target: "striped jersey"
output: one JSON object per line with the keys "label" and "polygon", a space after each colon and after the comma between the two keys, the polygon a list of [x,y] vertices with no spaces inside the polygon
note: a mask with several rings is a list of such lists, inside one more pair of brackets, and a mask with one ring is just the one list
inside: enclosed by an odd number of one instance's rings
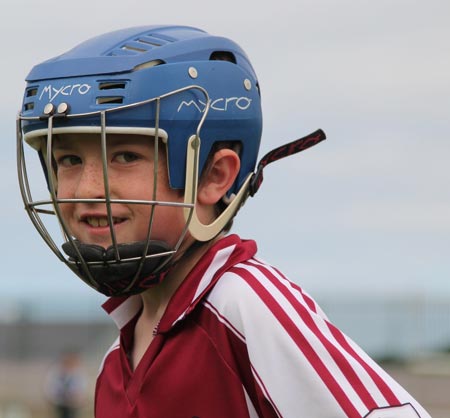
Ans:
{"label": "striped jersey", "polygon": [[111,298],[103,306],[120,328],[120,336],[107,353],[102,363],[96,384],[95,418],[253,418],[257,417],[316,418],[364,417],[369,418],[430,418],[429,414],[397,383],[387,374],[351,340],[332,324],[312,298],[275,268],[255,258],[256,246],[254,241],[242,240],[236,235],[228,235],[211,247],[173,295],[155,332],[155,337],[133,373],[127,355],[132,344],[134,328],[142,305],[140,295],[123,298]]}

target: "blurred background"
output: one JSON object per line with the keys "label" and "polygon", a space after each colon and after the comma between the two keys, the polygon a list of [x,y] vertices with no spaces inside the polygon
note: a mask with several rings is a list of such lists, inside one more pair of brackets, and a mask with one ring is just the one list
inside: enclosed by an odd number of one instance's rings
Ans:
{"label": "blurred background", "polygon": [[77,352],[85,374],[86,394],[82,409],[83,417],[92,417],[92,397],[96,373],[104,352],[115,339],[116,331],[100,307],[104,299],[82,283],[49,251],[27,218],[18,191],[15,161],[15,120],[25,85],[24,79],[33,65],[63,52],[92,36],[122,27],[162,23],[192,25],[235,40],[247,51],[260,79],[265,119],[261,157],[272,148],[322,127],[329,139],[309,151],[269,166],[260,192],[246,203],[235,223],[234,232],[258,241],[260,257],[276,265],[317,300],[331,320],[381,363],[437,418],[450,416],[450,172],[448,164],[450,153],[450,5],[449,1],[385,0],[284,0],[269,2],[230,0],[220,3],[203,0],[154,2],[139,0],[81,0],[71,3],[46,0],[4,0],[0,28],[2,47],[0,121],[4,150],[0,155],[1,227],[0,250],[3,255],[0,283],[0,418],[41,418],[53,416],[46,394],[49,372],[67,349]]}

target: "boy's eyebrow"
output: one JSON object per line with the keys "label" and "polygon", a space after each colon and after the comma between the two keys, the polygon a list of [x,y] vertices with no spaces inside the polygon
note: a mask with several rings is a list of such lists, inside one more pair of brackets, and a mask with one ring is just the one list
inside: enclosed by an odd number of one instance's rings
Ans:
{"label": "boy's eyebrow", "polygon": [[60,141],[55,141],[51,144],[53,145],[53,149],[60,149],[67,148],[69,147],[65,144],[58,142]]}
{"label": "boy's eyebrow", "polygon": [[57,149],[58,150],[62,150],[67,149],[72,147],[68,145],[66,141],[54,140],[53,140],[52,144],[52,148],[53,150]]}
{"label": "boy's eyebrow", "polygon": [[116,136],[108,137],[107,135],[107,145],[125,145],[132,142],[133,141],[129,139],[128,140],[126,136]]}
{"label": "boy's eyebrow", "polygon": [[67,150],[72,149],[74,148],[74,144],[72,141],[64,140],[60,137],[55,137],[52,142],[52,149],[55,150]]}

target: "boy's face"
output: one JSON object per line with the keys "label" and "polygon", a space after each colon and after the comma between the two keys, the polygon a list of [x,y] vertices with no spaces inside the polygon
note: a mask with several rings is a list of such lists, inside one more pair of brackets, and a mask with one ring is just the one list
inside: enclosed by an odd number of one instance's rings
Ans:
{"label": "boy's face", "polygon": [[[107,156],[108,178],[111,199],[142,200],[152,200],[181,203],[183,200],[181,192],[169,188],[165,151],[160,147],[158,159],[156,196],[154,193],[154,173],[155,159],[153,138],[136,135],[107,135]],[[102,166],[102,159],[100,135],[88,134],[66,134],[55,137],[53,154],[56,165],[58,199],[105,199],[105,194]],[[83,243],[99,245],[106,248],[113,243],[108,223],[106,203],[60,203],[61,212],[71,234]],[[152,206],[144,204],[116,203],[111,205],[117,243],[126,243],[146,240]],[[151,239],[163,240],[171,246],[176,244],[185,225],[182,208],[168,206],[156,206],[152,226]]]}

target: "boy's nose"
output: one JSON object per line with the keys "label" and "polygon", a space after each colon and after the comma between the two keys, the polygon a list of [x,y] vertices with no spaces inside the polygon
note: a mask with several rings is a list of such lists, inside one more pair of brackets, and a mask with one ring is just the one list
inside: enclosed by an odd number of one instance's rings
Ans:
{"label": "boy's nose", "polygon": [[106,197],[102,165],[98,163],[93,162],[91,163],[85,163],[83,169],[82,173],[79,180],[75,198],[83,199],[83,198],[87,199],[104,198]]}

